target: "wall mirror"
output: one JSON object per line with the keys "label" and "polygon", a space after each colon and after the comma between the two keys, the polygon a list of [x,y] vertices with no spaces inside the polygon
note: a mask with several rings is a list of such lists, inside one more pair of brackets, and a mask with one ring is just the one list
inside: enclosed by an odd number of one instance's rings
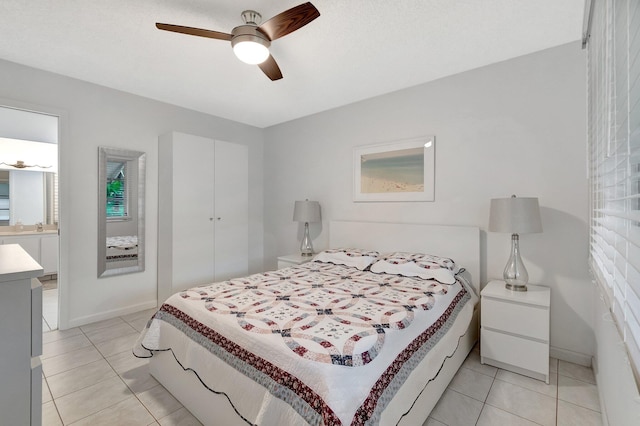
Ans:
{"label": "wall mirror", "polygon": [[99,147],[98,200],[98,277],[103,277],[144,271],[145,265],[144,237],[145,233],[144,219],[145,203],[145,153],[117,148]]}

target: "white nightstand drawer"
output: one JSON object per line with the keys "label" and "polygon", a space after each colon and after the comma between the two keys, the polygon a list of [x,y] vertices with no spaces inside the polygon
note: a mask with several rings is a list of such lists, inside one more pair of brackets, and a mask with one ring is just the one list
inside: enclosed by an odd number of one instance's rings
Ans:
{"label": "white nightstand drawer", "polygon": [[483,325],[481,336],[482,361],[491,364],[490,360],[495,360],[499,362],[516,366],[547,376],[549,367],[549,349],[548,344],[525,339],[485,329]]}
{"label": "white nightstand drawer", "polygon": [[482,326],[545,341],[549,340],[549,310],[544,307],[515,303],[511,303],[486,297],[482,297],[481,322]]}

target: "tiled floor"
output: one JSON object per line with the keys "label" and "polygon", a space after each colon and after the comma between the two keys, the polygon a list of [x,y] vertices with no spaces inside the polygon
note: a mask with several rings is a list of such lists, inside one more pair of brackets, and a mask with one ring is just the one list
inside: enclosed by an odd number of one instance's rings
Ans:
{"label": "tiled floor", "polygon": [[45,290],[43,292],[43,332],[54,330],[58,329],[58,290],[56,287],[55,289]]}
{"label": "tiled floor", "polygon": [[[154,379],[148,374],[148,360],[134,358],[130,350],[153,310],[150,310],[65,331],[52,331],[44,333],[43,370],[43,425],[128,425],[200,425],[198,421]],[[473,350],[424,425],[435,426],[566,425],[601,425],[597,390],[591,369],[554,359],[550,361],[551,385],[480,363],[479,351]]]}

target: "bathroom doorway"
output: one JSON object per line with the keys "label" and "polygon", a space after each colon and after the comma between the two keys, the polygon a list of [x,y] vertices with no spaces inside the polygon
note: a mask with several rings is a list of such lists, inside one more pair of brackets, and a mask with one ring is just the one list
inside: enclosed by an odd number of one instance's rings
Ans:
{"label": "bathroom doorway", "polygon": [[19,244],[43,267],[44,275],[39,278],[43,286],[43,331],[57,330],[60,315],[59,308],[59,207],[58,200],[59,162],[58,147],[60,131],[60,116],[19,105],[0,100],[0,244]]}

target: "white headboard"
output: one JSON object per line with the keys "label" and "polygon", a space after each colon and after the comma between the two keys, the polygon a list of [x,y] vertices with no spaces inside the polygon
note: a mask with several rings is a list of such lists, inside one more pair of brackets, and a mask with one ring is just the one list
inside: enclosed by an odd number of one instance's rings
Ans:
{"label": "white headboard", "polygon": [[331,221],[329,231],[330,248],[349,247],[376,250],[381,252],[396,251],[417,252],[449,257],[469,272],[467,276],[476,290],[478,295],[480,290],[480,232],[478,227],[462,226],[387,223],[373,222]]}

